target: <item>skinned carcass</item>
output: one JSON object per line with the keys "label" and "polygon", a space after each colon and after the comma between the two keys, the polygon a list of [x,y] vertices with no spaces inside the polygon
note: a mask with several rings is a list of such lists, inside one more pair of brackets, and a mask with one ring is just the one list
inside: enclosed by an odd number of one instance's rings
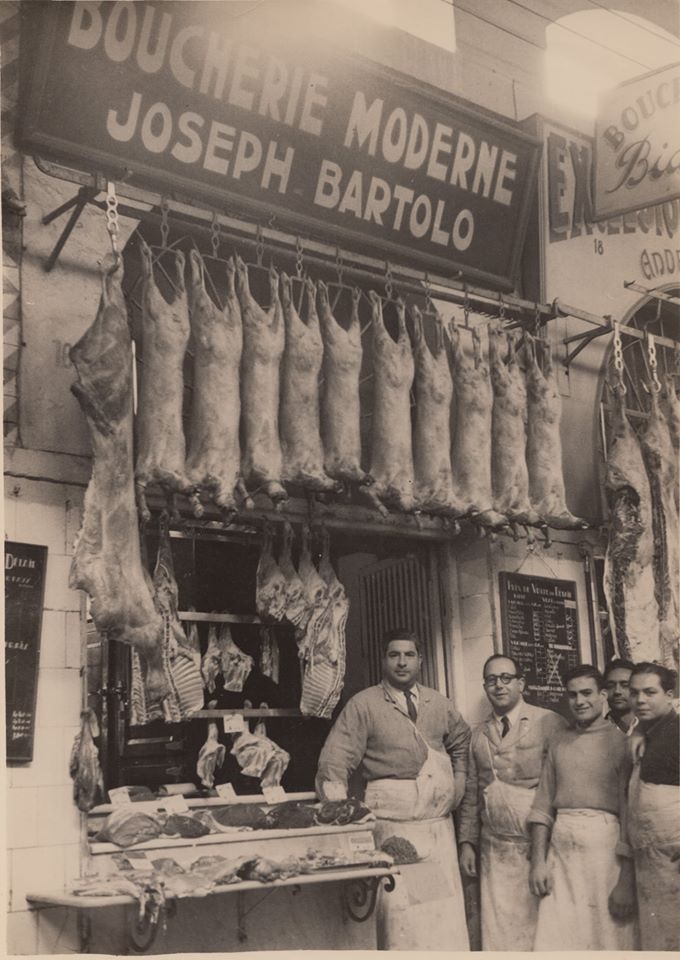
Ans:
{"label": "skinned carcass", "polygon": [[358,309],[360,292],[356,287],[352,292],[352,312],[349,326],[346,331],[334,317],[330,306],[326,284],[319,280],[318,284],[319,304],[319,313],[323,342],[323,385],[321,393],[321,429],[323,441],[325,470],[328,476],[341,481],[365,482],[366,476],[361,467],[360,405],[359,383],[362,360],[361,330]]}
{"label": "skinned carcass", "polygon": [[272,620],[280,621],[284,617],[286,606],[286,580],[274,557],[273,550],[273,538],[271,530],[266,530],[256,573],[256,611],[263,621]]}
{"label": "skinned carcass", "polygon": [[492,324],[489,328],[489,351],[490,371],[493,394],[492,421],[492,488],[494,509],[516,524],[540,524],[540,516],[531,506],[529,494],[529,477],[526,459],[527,427],[527,392],[524,372],[521,366],[513,338],[505,334],[500,325]]}
{"label": "skinned carcass", "polygon": [[506,518],[492,508],[491,448],[492,414],[493,397],[488,366],[482,355],[481,336],[478,327],[472,329],[473,356],[471,361],[464,348],[460,330],[452,324],[449,329],[449,336],[455,401],[452,450],[451,458],[455,489],[467,513],[477,513],[475,520],[487,527],[498,527],[506,523]]}
{"label": "skinned carcass", "polygon": [[225,510],[233,510],[237,504],[236,494],[250,507],[241,474],[241,458],[239,434],[240,412],[240,369],[243,341],[240,305],[235,292],[235,266],[232,258],[226,264],[227,283],[224,309],[217,307],[205,289],[204,262],[197,250],[191,250],[190,257],[192,278],[190,289],[190,313],[194,347],[194,378],[187,460],[187,474],[192,484],[209,492],[216,505]]}
{"label": "skinned carcass", "polygon": [[611,630],[619,655],[635,661],[659,659],[659,638],[658,606],[655,594],[653,562],[654,551],[651,492],[638,439],[627,418],[623,393],[618,390],[615,402],[615,411],[608,457],[605,483],[609,508],[608,546],[605,559],[604,584]]}
{"label": "skinned carcass", "polygon": [[677,669],[680,656],[680,534],[675,492],[677,480],[675,452],[668,423],[659,403],[659,395],[653,385],[650,390],[651,406],[650,417],[641,434],[641,447],[651,491],[652,513],[652,527],[654,543],[653,566],[656,599],[658,604],[659,624],[660,659],[668,668]]}
{"label": "skinned carcass", "polygon": [[450,435],[451,403],[453,392],[453,385],[444,338],[443,327],[439,316],[435,325],[436,342],[434,351],[430,349],[424,334],[422,313],[415,305],[413,311],[414,326],[415,384],[416,403],[415,408],[413,445],[417,503],[426,512],[460,516],[465,513],[464,505],[459,501],[454,490],[451,464]]}
{"label": "skinned carcass", "polygon": [[528,399],[527,460],[531,506],[548,526],[560,529],[574,529],[587,526],[583,520],[571,514],[567,507],[562,461],[562,450],[560,434],[561,402],[550,345],[540,339],[528,338],[526,342],[528,355],[527,386]]}
{"label": "skinned carcass", "polygon": [[208,737],[200,749],[197,761],[197,774],[204,787],[213,788],[216,769],[222,767],[226,754],[226,746],[219,741],[219,733],[217,725],[211,721],[208,726]]}
{"label": "skinned carcass", "polygon": [[152,253],[140,236],[143,281],[142,292],[142,337],[143,365],[139,394],[139,408],[136,422],[137,456],[135,472],[136,486],[140,515],[146,521],[150,517],[145,494],[148,483],[159,483],[171,492],[189,492],[191,488],[186,475],[185,460],[185,441],[182,422],[183,388],[183,364],[190,333],[188,306],[184,278],[185,258],[181,251],[175,252],[175,296],[171,303],[165,300],[154,280]]}
{"label": "skinned carcass", "polygon": [[292,298],[292,283],[287,274],[281,273],[281,299],[285,324],[285,346],[281,371],[280,425],[284,480],[315,490],[331,490],[337,485],[324,471],[324,455],[320,431],[319,396],[319,376],[323,354],[323,347],[316,308],[316,287],[309,277],[305,281],[306,303],[305,320],[299,315]]}
{"label": "skinned carcass", "polygon": [[382,300],[375,291],[369,291],[372,304],[373,353],[373,400],[370,474],[373,484],[361,488],[366,498],[385,516],[388,505],[409,512],[416,507],[411,425],[410,390],[414,377],[414,360],[405,320],[405,305],[401,299],[396,302],[399,335],[396,343],[384,324]]}
{"label": "skinned carcass", "polygon": [[104,787],[103,776],[99,761],[98,751],[93,739],[99,736],[100,732],[96,716],[90,708],[81,712],[81,728],[73,742],[69,765],[69,772],[73,782],[73,798],[79,810],[87,813],[95,805],[98,793],[103,799],[104,795]]}
{"label": "skinned carcass", "polygon": [[278,272],[271,266],[269,273],[271,303],[265,310],[255,300],[250,291],[248,272],[245,262],[236,255],[236,288],[241,308],[243,331],[243,350],[241,374],[241,404],[244,441],[242,469],[246,482],[262,489],[275,502],[287,499],[287,495],[281,483],[282,471],[282,455],[279,434],[279,400],[280,366],[285,344],[285,335],[282,308],[278,290]]}
{"label": "skinned carcass", "polygon": [[162,655],[162,620],[155,606],[142,563],[135,495],[133,461],[132,348],[119,268],[103,274],[103,291],[95,321],[69,353],[79,380],[71,387],[87,419],[93,454],[92,475],[85,496],[82,526],[76,541],[69,582],[72,589],[83,589],[90,595],[92,619],[99,634],[129,644],[139,655],[144,665],[147,689],[155,699],[162,700],[170,691]]}

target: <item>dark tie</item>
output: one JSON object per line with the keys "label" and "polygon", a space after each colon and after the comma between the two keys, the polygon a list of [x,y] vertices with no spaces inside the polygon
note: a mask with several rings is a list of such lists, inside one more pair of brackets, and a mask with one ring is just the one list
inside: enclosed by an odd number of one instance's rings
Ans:
{"label": "dark tie", "polygon": [[508,733],[510,728],[510,724],[509,720],[507,716],[503,716],[501,719],[502,732],[501,737],[504,738]]}
{"label": "dark tie", "polygon": [[408,715],[412,722],[415,723],[417,718],[417,712],[413,697],[414,697],[413,692],[409,689],[403,691],[406,698],[406,702]]}

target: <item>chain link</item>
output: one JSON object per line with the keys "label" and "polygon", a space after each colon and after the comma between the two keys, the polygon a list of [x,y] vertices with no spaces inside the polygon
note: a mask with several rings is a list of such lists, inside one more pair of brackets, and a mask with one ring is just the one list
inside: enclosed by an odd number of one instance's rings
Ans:
{"label": "chain link", "polygon": [[297,279],[301,279],[303,276],[304,267],[303,260],[303,246],[299,237],[296,237],[296,264],[295,266]]}
{"label": "chain link", "polygon": [[502,323],[505,319],[506,313],[506,309],[505,304],[502,293],[499,293],[499,318]]}
{"label": "chain link", "polygon": [[464,323],[465,327],[469,329],[470,303],[468,289],[466,282],[464,285],[464,301],[463,305]]}
{"label": "chain link", "polygon": [[613,320],[613,326],[614,364],[617,374],[618,388],[622,396],[625,395],[627,389],[624,382],[624,369],[622,343],[620,332],[619,321]]}
{"label": "chain link", "polygon": [[113,181],[107,181],[106,209],[106,227],[110,237],[112,250],[116,263],[120,255],[118,249],[119,229],[118,206],[118,201],[115,189],[115,185]]}
{"label": "chain link", "polygon": [[211,224],[211,244],[214,258],[217,258],[220,244],[221,242],[221,225],[216,212],[213,212]]}
{"label": "chain link", "polygon": [[392,300],[394,287],[393,286],[392,270],[390,263],[386,260],[385,287],[385,292],[387,300]]}
{"label": "chain link", "polygon": [[431,290],[429,276],[430,275],[426,272],[424,276],[425,303],[425,310],[428,311],[432,309]]}
{"label": "chain link", "polygon": [[338,285],[342,286],[343,282],[343,278],[344,270],[342,258],[340,248],[336,246],[335,264],[336,268]]}
{"label": "chain link", "polygon": [[662,388],[657,373],[657,362],[655,342],[651,333],[646,332],[648,356],[652,377],[652,385],[654,392],[659,393]]}
{"label": "chain link", "polygon": [[258,223],[256,234],[256,260],[257,266],[261,267],[262,265],[264,250],[264,239],[263,239],[261,226]]}
{"label": "chain link", "polygon": [[162,248],[166,248],[168,244],[169,228],[169,222],[168,218],[169,214],[169,203],[167,197],[161,197],[161,224],[160,228],[161,236],[161,244]]}

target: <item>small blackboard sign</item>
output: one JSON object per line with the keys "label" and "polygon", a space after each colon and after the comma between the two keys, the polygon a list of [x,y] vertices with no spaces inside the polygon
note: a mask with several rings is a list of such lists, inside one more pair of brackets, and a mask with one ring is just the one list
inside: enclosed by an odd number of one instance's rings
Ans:
{"label": "small blackboard sign", "polygon": [[5,678],[6,700],[6,754],[8,763],[30,762],[33,758],[36,695],[47,556],[47,547],[5,541]]}
{"label": "small blackboard sign", "polygon": [[562,707],[564,692],[560,677],[566,670],[580,662],[579,638],[577,610],[577,588],[575,582],[506,572],[500,572],[499,577],[504,652],[515,658],[522,666],[526,680],[526,689],[532,702],[545,707],[555,709]]}

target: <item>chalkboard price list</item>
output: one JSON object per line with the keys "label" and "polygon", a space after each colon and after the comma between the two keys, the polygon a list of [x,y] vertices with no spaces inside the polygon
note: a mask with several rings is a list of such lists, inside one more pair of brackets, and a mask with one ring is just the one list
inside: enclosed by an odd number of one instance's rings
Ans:
{"label": "chalkboard price list", "polygon": [[533,701],[547,707],[557,707],[563,695],[561,676],[566,670],[579,663],[579,637],[577,613],[577,591],[575,582],[503,572],[499,576],[504,651],[521,663],[526,681],[526,688]]}

